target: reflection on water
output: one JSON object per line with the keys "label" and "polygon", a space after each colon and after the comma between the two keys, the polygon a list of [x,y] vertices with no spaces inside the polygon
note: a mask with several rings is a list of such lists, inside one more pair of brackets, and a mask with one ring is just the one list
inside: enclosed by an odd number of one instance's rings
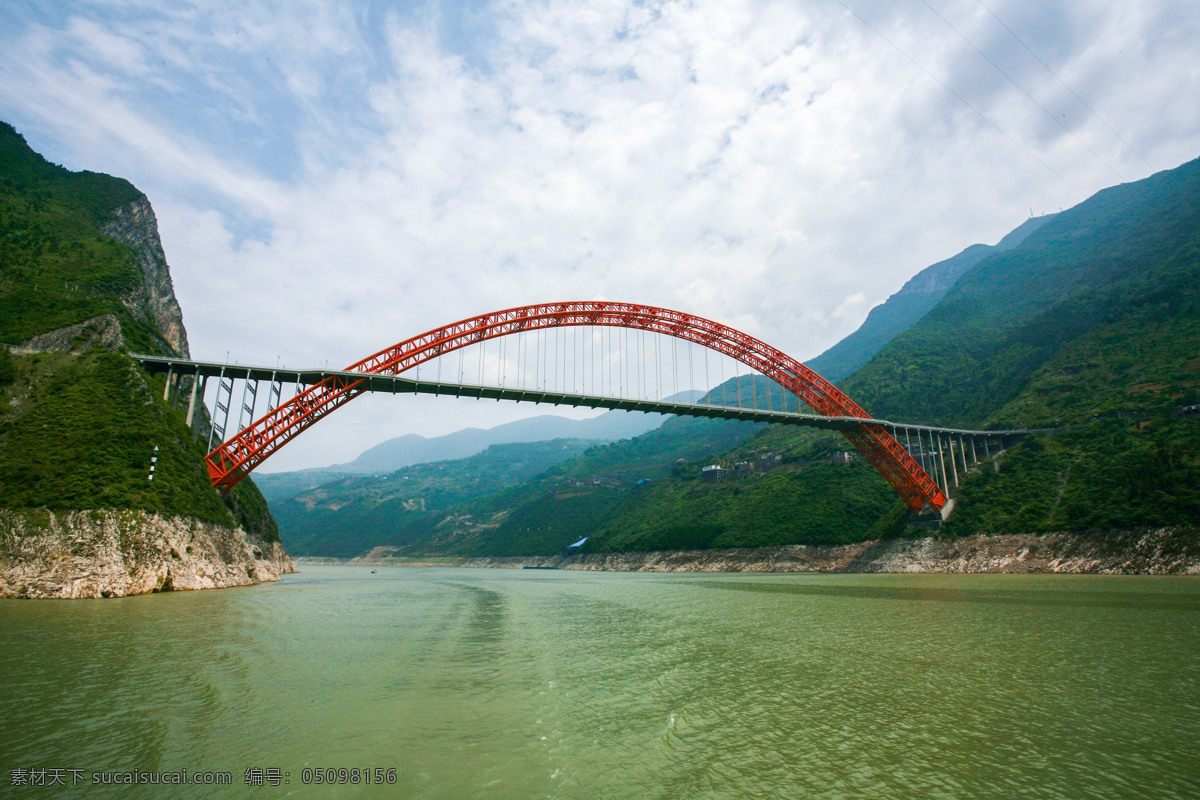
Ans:
{"label": "reflection on water", "polygon": [[[1062,576],[946,576],[662,575],[568,572],[314,567],[272,586],[99,601],[0,602],[0,769],[4,797],[314,797],[513,798],[1188,797],[1200,795],[1200,586],[1196,579]],[[220,770],[232,773],[231,787],[78,787],[64,791],[10,786],[11,770],[41,768],[126,771]],[[306,786],[305,768],[395,768],[393,785]],[[247,769],[279,770],[280,787],[244,785]]]}

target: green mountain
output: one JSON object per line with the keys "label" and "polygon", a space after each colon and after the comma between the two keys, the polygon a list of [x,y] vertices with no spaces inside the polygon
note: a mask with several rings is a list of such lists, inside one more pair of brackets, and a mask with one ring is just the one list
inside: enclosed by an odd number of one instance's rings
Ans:
{"label": "green mountain", "polygon": [[891,343],[843,385],[846,391],[875,415],[918,421],[931,420],[949,424],[1021,423],[1039,425],[1084,422],[1101,413],[1141,414],[1153,410],[1170,410],[1197,396],[1196,366],[1188,366],[1197,349],[1195,298],[1197,289],[1197,247],[1200,242],[1200,163],[1200,159],[1138,182],[1107,189],[1055,217],[1011,251],[989,257],[963,276],[931,312]]}
{"label": "green mountain", "polygon": [[365,451],[352,461],[324,468],[256,475],[256,482],[266,498],[274,504],[347,475],[361,475],[387,473],[412,465],[466,458],[479,453],[494,445],[570,439],[597,441],[613,441],[638,435],[661,425],[668,415],[613,410],[589,419],[578,420],[552,415],[543,415],[500,425],[488,429],[468,428],[447,435],[431,438],[410,434],[388,440]]}
{"label": "green mountain", "polygon": [[521,484],[541,474],[554,465],[583,453],[590,443],[574,440],[554,440],[534,443],[497,444],[472,457],[410,466],[389,474],[347,475],[290,498],[271,501],[274,514],[288,534],[289,548],[306,555],[347,557],[384,545],[402,545],[434,534],[449,510],[470,501]]}
{"label": "green mountain", "polygon": [[[1200,399],[1200,159],[1135,183],[1113,187],[1050,219],[1010,250],[992,253],[965,272],[926,315],[886,345],[861,369],[842,383],[846,392],[874,415],[901,420],[976,427],[1056,427],[1057,435],[1033,437],[972,478],[958,494],[956,510],[943,529],[948,534],[1078,531],[1195,525],[1200,516],[1200,417],[1193,416]],[[771,543],[830,541],[826,527],[812,523],[834,503],[851,503],[871,520],[842,528],[857,537],[895,534],[904,528],[902,508],[878,517],[865,492],[879,477],[846,473],[813,502],[797,495],[789,503],[791,523],[772,523],[770,504],[762,501],[777,473],[744,483],[737,501],[685,481],[648,498],[635,510],[605,520],[588,544],[598,549],[628,549],[690,519],[705,519],[712,538],[695,537],[694,546],[752,544],[761,519],[780,532]],[[771,430],[745,444],[782,450],[782,441],[802,447],[803,435]],[[754,518],[745,510],[762,507]],[[810,469],[805,480],[821,477]]]}
{"label": "green mountain", "polygon": [[882,304],[871,310],[863,324],[853,333],[807,363],[809,367],[827,379],[837,383],[856,372],[893,339],[916,323],[938,304],[959,278],[989,256],[1009,251],[1021,244],[1027,237],[1052,219],[1054,214],[1029,219],[994,246],[975,244],[950,258],[930,266],[906,282],[903,287]]}
{"label": "green mountain", "polygon": [[1010,253],[985,261],[964,277],[926,318],[903,334],[846,384],[848,392],[882,414],[974,424],[1057,426],[1062,434],[1031,439],[1006,457],[1007,470],[985,474],[965,487],[946,530],[953,533],[1074,530],[1195,525],[1200,516],[1200,419],[1192,415],[1200,398],[1200,159],[1139,182],[1114,187],[1063,213]]}
{"label": "green mountain", "polygon": [[[127,181],[102,174],[69,171],[37,155],[11,126],[0,123],[0,340],[14,349],[0,348],[0,508],[18,511],[136,510],[241,527],[265,541],[276,541],[278,533],[265,501],[251,482],[222,498],[211,488],[202,462],[204,451],[184,422],[183,411],[163,401],[163,379],[150,377],[125,353],[129,351],[187,355],[186,336],[148,199]],[[154,481],[147,479],[154,462]]]}
{"label": "green mountain", "polygon": [[180,318],[156,232],[147,250],[158,250],[147,256],[127,233],[147,216],[153,226],[153,215],[144,196],[127,181],[98,173],[70,171],[50,163],[30,149],[23,138],[10,125],[0,122],[0,264],[4,264],[0,287],[0,342],[15,344],[91,321],[87,329],[70,331],[78,343],[113,334],[118,324],[122,343],[139,352],[186,354],[186,339],[182,337]]}
{"label": "green mountain", "polygon": [[632,439],[605,444],[575,440],[494,445],[471,458],[412,466],[385,475],[346,476],[285,500],[272,500],[271,506],[290,550],[301,555],[351,557],[378,546],[390,546],[411,554],[525,552],[529,547],[557,549],[559,539],[605,513],[610,504],[619,501],[630,487],[669,476],[681,460],[704,464],[764,426],[747,423],[689,418],[672,418],[660,428]]}

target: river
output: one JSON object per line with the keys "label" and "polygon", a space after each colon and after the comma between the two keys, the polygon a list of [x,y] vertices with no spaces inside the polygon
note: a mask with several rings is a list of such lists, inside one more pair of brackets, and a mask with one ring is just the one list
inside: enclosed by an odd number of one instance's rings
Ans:
{"label": "river", "polygon": [[[429,568],[306,567],[281,583],[100,601],[0,601],[0,797],[519,798],[1163,798],[1200,796],[1200,579],[1184,577],[985,575],[719,575]],[[231,786],[97,786],[95,781],[135,779],[126,773],[228,772]]]}

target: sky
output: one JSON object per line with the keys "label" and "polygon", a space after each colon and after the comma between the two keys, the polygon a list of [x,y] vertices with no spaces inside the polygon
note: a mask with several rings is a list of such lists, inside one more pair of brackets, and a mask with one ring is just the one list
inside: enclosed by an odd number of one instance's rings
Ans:
{"label": "sky", "polygon": [[[1139,179],[1200,156],[1200,5],[1191,0],[795,0],[788,2],[379,2],[375,0],[106,0],[6,1],[0,11],[0,115],[52,162],[128,178],[152,200],[194,357],[254,364],[343,367],[403,339],[476,314],[540,301],[605,299],[659,305],[718,320],[806,361],[838,341],[916,272],[977,242],[994,243],[1028,217],[1073,206],[1104,187]],[[543,406],[368,395],[315,426],[263,465],[267,472],[344,462],[384,439],[409,433],[431,436],[547,412]]]}

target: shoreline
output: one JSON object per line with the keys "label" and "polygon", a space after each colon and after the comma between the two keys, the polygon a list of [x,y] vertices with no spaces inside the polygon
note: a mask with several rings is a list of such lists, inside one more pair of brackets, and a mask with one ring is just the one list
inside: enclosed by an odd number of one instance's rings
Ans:
{"label": "shoreline", "polygon": [[263,541],[239,527],[229,527],[188,517],[166,516],[144,511],[120,510],[51,511],[44,508],[20,511],[0,510],[0,599],[80,599],[121,597],[165,592],[236,587],[280,580],[280,576],[297,570],[280,541]]}
{"label": "shoreline", "polygon": [[844,545],[789,545],[776,547],[610,553],[584,553],[568,556],[442,557],[408,558],[395,556],[395,548],[380,547],[363,556],[348,559],[292,557],[298,566],[317,565],[508,568],[517,569],[526,567],[602,571],[812,573],[888,573],[1179,574],[1200,575],[1200,529],[1162,528],[1153,530],[1074,533],[976,535],[953,539],[940,537],[876,540]]}

